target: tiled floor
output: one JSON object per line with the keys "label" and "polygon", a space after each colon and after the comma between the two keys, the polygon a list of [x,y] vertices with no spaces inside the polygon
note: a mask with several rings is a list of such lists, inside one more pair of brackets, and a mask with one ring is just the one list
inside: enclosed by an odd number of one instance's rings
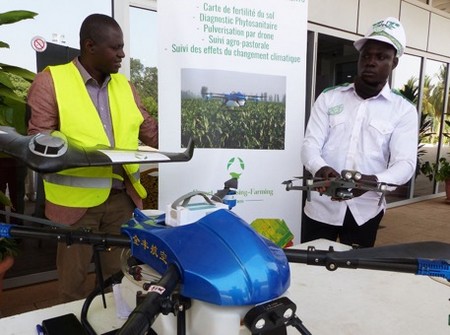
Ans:
{"label": "tiled floor", "polygon": [[382,228],[378,231],[376,246],[423,241],[437,241],[450,243],[450,202],[446,202],[445,197],[439,197],[433,199],[393,208],[388,209],[381,223]]}
{"label": "tiled floor", "polygon": [[[446,202],[444,198],[441,197],[430,200],[388,209],[386,214],[382,222],[382,226],[378,233],[377,246],[420,241],[438,241],[450,243],[450,203]],[[44,283],[6,290],[0,294],[0,312],[2,316],[7,316],[45,307],[51,306],[57,303],[56,285],[56,281],[50,281]],[[93,274],[91,279],[94,280]]]}

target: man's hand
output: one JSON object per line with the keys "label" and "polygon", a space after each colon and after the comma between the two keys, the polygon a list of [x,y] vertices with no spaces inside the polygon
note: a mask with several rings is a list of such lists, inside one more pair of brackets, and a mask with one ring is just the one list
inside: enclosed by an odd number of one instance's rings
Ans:
{"label": "man's hand", "polygon": [[[378,178],[374,175],[366,175],[362,174],[362,176],[360,180],[356,183],[361,183],[363,184],[372,186],[373,184],[374,188],[376,186],[378,182]],[[367,190],[358,189],[354,188],[352,191],[354,197],[358,197],[367,192]]]}
{"label": "man's hand", "polygon": [[[318,170],[314,176],[314,178],[321,178],[319,179],[327,180],[335,178],[340,177],[340,175],[337,171],[332,168],[328,166],[324,166]],[[321,186],[323,187],[319,187],[316,189],[320,194],[325,193],[327,188],[326,186]]]}

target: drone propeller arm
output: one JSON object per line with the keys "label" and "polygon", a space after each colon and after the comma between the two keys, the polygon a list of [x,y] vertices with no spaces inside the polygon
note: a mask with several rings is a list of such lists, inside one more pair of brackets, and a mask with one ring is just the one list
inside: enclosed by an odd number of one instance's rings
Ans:
{"label": "drone propeller arm", "polygon": [[413,261],[407,260],[405,264],[404,261],[394,262],[378,260],[363,259],[338,257],[339,258],[333,257],[337,252],[331,251],[317,250],[311,247],[306,250],[294,249],[283,249],[289,262],[296,263],[301,263],[309,265],[313,265],[326,267],[328,270],[333,271],[340,267],[357,269],[358,268],[378,270],[391,271],[396,272],[417,273],[418,268],[417,261]]}
{"label": "drone propeller arm", "polygon": [[[86,244],[99,246],[106,249],[111,246],[130,247],[131,241],[129,237],[124,235],[102,234],[85,231],[57,228],[50,228],[19,226],[4,223],[0,223],[0,238],[32,238],[55,239],[68,245],[75,244]],[[149,288],[149,292],[143,302],[137,306],[120,330],[115,334],[124,335],[140,335],[146,334],[156,317],[161,313],[162,307],[160,302],[171,294],[180,280],[181,276],[177,267],[173,264],[169,264],[166,271],[158,283]],[[95,296],[99,292],[95,292]]]}
{"label": "drone propeller arm", "polygon": [[[313,247],[309,247],[305,250],[286,248],[284,251],[289,262],[296,263],[302,263],[310,265],[324,266],[331,271],[335,270],[340,267],[357,269],[358,268],[374,270],[409,273],[428,276],[441,277],[450,280],[450,262],[447,260],[442,260],[435,256],[448,255],[450,245],[437,242],[428,242],[426,243],[419,243],[373,248],[357,249],[341,252],[317,250]],[[426,247],[431,251],[427,253]]]}
{"label": "drone propeller arm", "polygon": [[60,242],[64,242],[68,245],[75,244],[83,244],[103,246],[105,249],[111,246],[130,247],[131,242],[128,236],[120,235],[97,233],[93,233],[88,231],[57,228],[53,228],[33,227],[13,225],[4,223],[0,223],[0,237],[11,238],[24,238],[47,239],[55,239]]}
{"label": "drone propeller arm", "polygon": [[165,273],[157,283],[151,286],[143,302],[138,305],[131,313],[126,322],[116,334],[117,335],[141,335],[146,334],[149,328],[160,313],[162,308],[161,303],[164,299],[170,296],[178,284],[181,277],[177,267],[173,264],[170,263]]}

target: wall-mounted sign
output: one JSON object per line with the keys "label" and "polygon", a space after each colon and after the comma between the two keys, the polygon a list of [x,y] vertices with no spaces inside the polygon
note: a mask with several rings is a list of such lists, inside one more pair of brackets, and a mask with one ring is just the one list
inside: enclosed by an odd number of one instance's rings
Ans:
{"label": "wall-mounted sign", "polygon": [[36,36],[32,38],[31,43],[32,48],[37,52],[41,52],[45,51],[47,47],[47,43],[45,39],[44,38],[39,36]]}

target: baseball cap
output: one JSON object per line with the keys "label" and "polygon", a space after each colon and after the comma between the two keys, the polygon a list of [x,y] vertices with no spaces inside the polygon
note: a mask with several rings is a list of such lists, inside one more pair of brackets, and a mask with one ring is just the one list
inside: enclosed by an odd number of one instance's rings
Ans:
{"label": "baseball cap", "polygon": [[404,29],[400,21],[393,17],[389,17],[385,19],[377,22],[372,25],[364,37],[359,39],[354,42],[354,47],[359,51],[368,40],[375,40],[387,43],[393,46],[397,51],[397,57],[399,57],[403,54],[406,44],[406,37]]}

